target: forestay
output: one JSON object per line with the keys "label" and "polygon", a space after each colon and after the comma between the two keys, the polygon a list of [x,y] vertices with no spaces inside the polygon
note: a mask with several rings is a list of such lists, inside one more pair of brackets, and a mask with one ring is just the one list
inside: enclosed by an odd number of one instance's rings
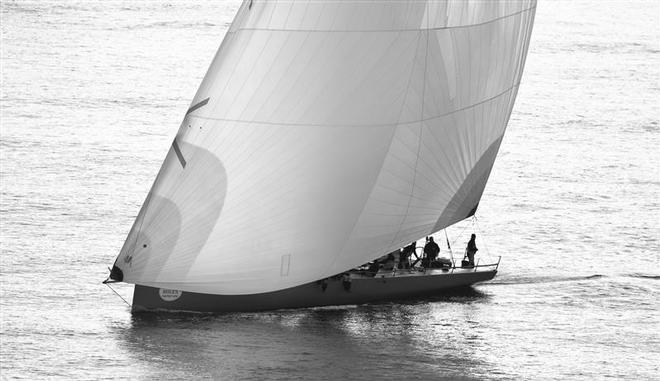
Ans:
{"label": "forestay", "polygon": [[472,215],[483,192],[510,115],[522,73],[534,17],[535,1],[482,1],[246,0],[241,6],[184,119],[166,159],[116,261],[127,282],[157,287],[216,294],[246,294],[279,290],[330,276],[364,263]]}

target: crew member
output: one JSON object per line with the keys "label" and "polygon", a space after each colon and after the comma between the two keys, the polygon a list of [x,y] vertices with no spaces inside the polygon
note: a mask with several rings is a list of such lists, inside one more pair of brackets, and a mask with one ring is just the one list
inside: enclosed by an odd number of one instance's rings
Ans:
{"label": "crew member", "polygon": [[466,252],[470,266],[475,266],[474,257],[478,249],[476,246],[476,235],[471,233],[471,237],[467,245]]}
{"label": "crew member", "polygon": [[426,244],[424,248],[424,252],[426,256],[426,263],[425,267],[431,267],[431,264],[435,261],[437,257],[440,252],[440,248],[439,247],[434,241],[433,237],[429,237]]}
{"label": "crew member", "polygon": [[411,267],[410,264],[410,258],[413,253],[414,255],[416,242],[412,242],[411,244],[407,246],[402,249],[399,255],[399,263],[398,268],[401,269],[408,269]]}
{"label": "crew member", "polygon": [[399,255],[399,251],[397,249],[396,251],[388,254],[384,263],[383,264],[383,270],[392,270],[396,267],[396,263],[395,262]]}
{"label": "crew member", "polygon": [[378,261],[376,260],[374,260],[369,266],[368,270],[367,271],[367,275],[372,276],[370,277],[375,277],[378,272],[380,268],[380,265]]}

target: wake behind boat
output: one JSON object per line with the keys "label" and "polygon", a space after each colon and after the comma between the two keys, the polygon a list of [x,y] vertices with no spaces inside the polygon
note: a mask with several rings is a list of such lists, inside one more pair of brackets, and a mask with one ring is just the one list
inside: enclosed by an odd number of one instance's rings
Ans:
{"label": "wake behind boat", "polygon": [[166,158],[111,270],[110,280],[135,284],[134,310],[155,309],[208,311],[251,310],[389,300],[411,297],[491,279],[497,270],[483,267],[434,269],[430,260],[424,270],[367,276],[351,270],[423,237],[428,236],[475,215],[504,134],[521,79],[536,7],[536,0],[466,1],[278,1],[244,0],[185,116]]}

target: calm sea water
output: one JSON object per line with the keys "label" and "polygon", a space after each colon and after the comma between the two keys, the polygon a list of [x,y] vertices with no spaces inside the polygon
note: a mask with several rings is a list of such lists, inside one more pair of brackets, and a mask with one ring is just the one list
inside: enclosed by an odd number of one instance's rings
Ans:
{"label": "calm sea water", "polygon": [[[448,229],[460,247],[469,233],[476,230],[482,251],[503,257],[498,278],[469,292],[435,299],[385,304],[247,314],[132,316],[124,303],[100,283],[117,254],[167,150],[184,113],[238,7],[238,2],[1,1],[1,158],[0,369],[1,378],[248,379],[314,380],[319,379],[659,379],[660,369],[660,125],[660,3],[655,1],[540,1],[522,86],[500,154],[480,207],[478,228],[469,224]],[[130,299],[131,286],[118,286],[118,292]]]}

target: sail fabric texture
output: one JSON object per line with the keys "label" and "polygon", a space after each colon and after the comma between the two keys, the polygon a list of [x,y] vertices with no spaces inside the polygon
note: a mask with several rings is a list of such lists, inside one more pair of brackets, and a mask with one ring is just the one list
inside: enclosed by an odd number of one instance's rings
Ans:
{"label": "sail fabric texture", "polygon": [[186,115],[153,186],[116,261],[127,282],[156,287],[226,295],[267,292],[291,287],[341,273],[470,216],[479,202],[508,122],[522,73],[534,17],[536,1],[418,1],[308,0],[284,1],[246,0],[241,6]]}

